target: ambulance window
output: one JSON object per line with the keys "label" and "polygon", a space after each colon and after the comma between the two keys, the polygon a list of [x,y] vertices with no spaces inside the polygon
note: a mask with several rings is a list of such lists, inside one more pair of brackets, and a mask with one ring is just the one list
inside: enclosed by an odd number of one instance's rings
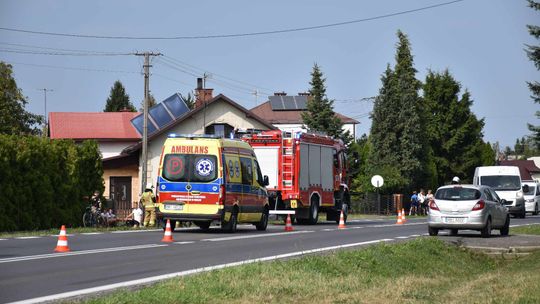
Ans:
{"label": "ambulance window", "polygon": [[164,163],[162,175],[167,180],[175,182],[207,182],[215,180],[217,177],[217,160],[216,156],[212,155],[186,154],[167,154],[164,159]]}
{"label": "ambulance window", "polygon": [[242,184],[251,185],[253,182],[253,171],[252,162],[250,158],[248,158],[240,157],[241,166],[242,174]]}
{"label": "ambulance window", "polygon": [[253,165],[254,163],[255,173],[257,174],[256,179],[258,183],[260,186],[264,186],[264,179],[258,163],[257,160],[254,160]]}
{"label": "ambulance window", "polygon": [[186,155],[178,154],[169,154],[165,156],[164,165],[162,175],[165,179],[172,181],[178,181],[183,180],[186,176]]}

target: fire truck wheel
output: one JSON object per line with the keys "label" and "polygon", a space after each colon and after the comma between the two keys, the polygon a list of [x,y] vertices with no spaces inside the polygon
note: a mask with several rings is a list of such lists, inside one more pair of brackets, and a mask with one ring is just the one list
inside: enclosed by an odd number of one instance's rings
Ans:
{"label": "fire truck wheel", "polygon": [[309,224],[313,225],[317,224],[318,220],[319,212],[318,202],[316,200],[312,199],[309,216]]}
{"label": "fire truck wheel", "polygon": [[259,222],[255,224],[257,230],[260,231],[265,231],[267,227],[268,223],[268,209],[265,209],[261,216],[261,218]]}
{"label": "fire truck wheel", "polygon": [[222,221],[222,230],[229,233],[233,233],[236,232],[237,226],[237,213],[238,213],[236,209],[232,209],[234,210],[232,211],[228,222]]}

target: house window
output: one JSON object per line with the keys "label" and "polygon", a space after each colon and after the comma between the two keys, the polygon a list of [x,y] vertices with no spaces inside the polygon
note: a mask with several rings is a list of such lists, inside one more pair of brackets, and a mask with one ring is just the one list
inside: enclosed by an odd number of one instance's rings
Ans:
{"label": "house window", "polygon": [[234,133],[234,127],[231,126],[227,124],[213,124],[211,125],[206,127],[205,130],[205,134],[213,134],[221,137],[228,138],[233,131]]}

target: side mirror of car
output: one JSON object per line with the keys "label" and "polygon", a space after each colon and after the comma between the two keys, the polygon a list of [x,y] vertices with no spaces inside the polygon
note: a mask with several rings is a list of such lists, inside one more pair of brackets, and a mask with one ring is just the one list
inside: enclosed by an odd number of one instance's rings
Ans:
{"label": "side mirror of car", "polygon": [[523,192],[529,192],[530,188],[529,190],[529,185],[523,185],[522,188]]}
{"label": "side mirror of car", "polygon": [[506,205],[507,201],[505,199],[501,199],[500,202],[502,205]]}
{"label": "side mirror of car", "polygon": [[268,186],[269,184],[269,179],[267,175],[264,175],[263,180],[264,186]]}

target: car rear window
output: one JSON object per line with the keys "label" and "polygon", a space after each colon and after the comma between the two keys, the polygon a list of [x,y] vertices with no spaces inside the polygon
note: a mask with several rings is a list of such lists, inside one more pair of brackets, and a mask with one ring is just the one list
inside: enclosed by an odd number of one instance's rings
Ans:
{"label": "car rear window", "polygon": [[455,188],[448,188],[438,189],[435,195],[435,199],[444,200],[463,201],[472,200],[476,200],[480,198],[481,194],[479,190],[471,188],[453,187]]}

